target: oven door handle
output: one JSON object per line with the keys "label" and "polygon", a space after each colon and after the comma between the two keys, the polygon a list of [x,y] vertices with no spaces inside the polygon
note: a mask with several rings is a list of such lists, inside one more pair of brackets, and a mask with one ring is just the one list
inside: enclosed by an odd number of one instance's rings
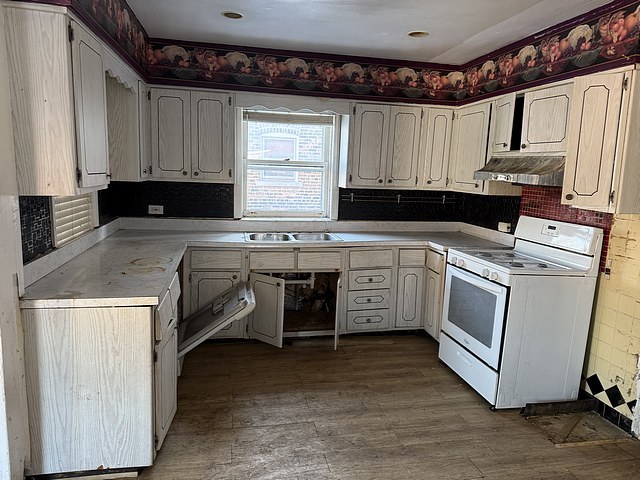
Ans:
{"label": "oven door handle", "polygon": [[447,267],[447,277],[452,277],[454,276],[460,278],[464,281],[496,295],[503,295],[507,293],[507,288],[480,277],[477,276],[450,264]]}

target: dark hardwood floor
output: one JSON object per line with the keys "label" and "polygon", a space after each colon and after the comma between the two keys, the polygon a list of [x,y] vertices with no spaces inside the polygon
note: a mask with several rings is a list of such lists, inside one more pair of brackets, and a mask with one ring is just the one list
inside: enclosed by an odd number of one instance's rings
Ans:
{"label": "dark hardwood floor", "polygon": [[154,466],[143,471],[140,479],[314,479],[515,479],[521,480],[542,479],[640,479],[640,441],[632,439],[612,444],[558,448],[515,410],[491,412],[486,402],[437,359],[437,343],[428,337],[409,335],[344,337],[338,351],[333,351],[333,339],[298,340],[280,350],[260,343],[206,344],[188,354],[180,378],[178,412]]}

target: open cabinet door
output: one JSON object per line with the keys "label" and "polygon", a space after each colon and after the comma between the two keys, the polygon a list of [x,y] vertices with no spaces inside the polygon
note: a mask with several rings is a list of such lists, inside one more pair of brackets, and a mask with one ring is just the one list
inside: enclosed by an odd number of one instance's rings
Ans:
{"label": "open cabinet door", "polygon": [[227,290],[213,300],[185,319],[180,323],[178,345],[178,358],[182,358],[187,353],[195,348],[216,333],[235,321],[243,318],[251,313],[255,307],[255,299],[253,293],[243,282]]}
{"label": "open cabinet door", "polygon": [[250,273],[250,287],[253,292],[257,306],[254,311],[252,317],[248,323],[248,329],[249,337],[259,340],[277,347],[282,348],[283,336],[285,280],[278,278],[260,274]]}

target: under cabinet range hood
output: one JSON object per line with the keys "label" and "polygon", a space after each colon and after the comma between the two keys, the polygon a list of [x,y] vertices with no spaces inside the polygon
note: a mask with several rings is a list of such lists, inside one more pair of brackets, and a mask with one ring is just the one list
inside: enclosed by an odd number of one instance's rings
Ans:
{"label": "under cabinet range hood", "polygon": [[562,186],[565,163],[565,156],[528,156],[521,155],[517,156],[494,156],[490,160],[484,167],[474,172],[474,179],[479,180],[490,180],[529,185],[548,186]]}

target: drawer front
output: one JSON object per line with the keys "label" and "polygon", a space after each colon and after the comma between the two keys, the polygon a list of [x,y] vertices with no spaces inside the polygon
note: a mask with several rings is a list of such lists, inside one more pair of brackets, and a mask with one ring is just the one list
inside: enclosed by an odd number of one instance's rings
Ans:
{"label": "drawer front", "polygon": [[217,269],[222,270],[240,270],[242,263],[242,250],[192,250],[191,255],[190,266],[191,270],[213,270]]}
{"label": "drawer front", "polygon": [[357,311],[347,312],[347,331],[376,330],[382,330],[389,329],[390,321],[389,309],[382,309],[380,310]]}
{"label": "drawer front", "polygon": [[450,338],[443,332],[440,337],[439,358],[461,377],[491,404],[495,405],[497,396],[498,374],[467,351]]}
{"label": "drawer front", "polygon": [[295,252],[291,251],[292,252],[251,252],[249,258],[250,270],[269,270],[278,271],[295,269]]}
{"label": "drawer front", "polygon": [[392,269],[380,269],[378,270],[365,270],[349,271],[349,283],[348,290],[365,290],[372,289],[391,288]]}
{"label": "drawer front", "polygon": [[341,271],[341,253],[333,251],[334,252],[298,252],[298,262],[297,269],[307,271]]}
{"label": "drawer front", "polygon": [[393,266],[393,251],[389,248],[384,250],[353,251],[349,253],[349,268],[355,268],[380,267],[389,267]]}
{"label": "drawer front", "polygon": [[426,261],[426,250],[422,249],[400,249],[399,254],[399,266],[424,266]]}
{"label": "drawer front", "polygon": [[427,267],[434,272],[442,274],[444,271],[445,259],[444,261],[445,255],[432,251],[428,251],[427,258]]}
{"label": "drawer front", "polygon": [[171,299],[170,291],[168,289],[162,297],[158,306],[155,311],[155,340],[160,341],[163,337],[164,332],[166,332],[173,319],[175,318],[174,305]]}
{"label": "drawer front", "polygon": [[349,310],[358,310],[381,309],[385,309],[389,308],[390,289],[381,289],[379,290],[370,290],[348,291],[347,308]]}

